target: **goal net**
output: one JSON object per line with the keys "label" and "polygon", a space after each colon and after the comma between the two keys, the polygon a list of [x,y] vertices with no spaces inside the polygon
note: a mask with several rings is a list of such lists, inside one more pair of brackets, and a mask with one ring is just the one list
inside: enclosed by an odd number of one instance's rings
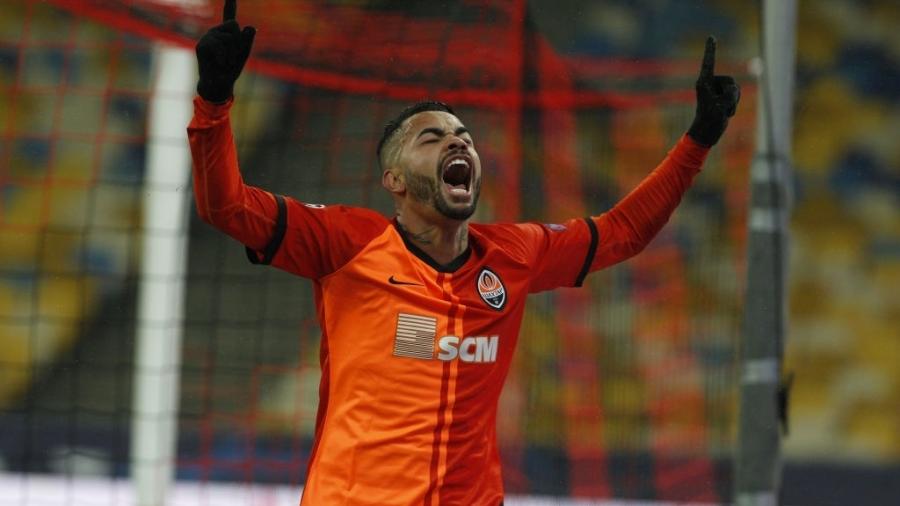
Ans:
{"label": "goal net", "polygon": [[[259,29],[253,55],[237,87],[232,119],[246,182],[309,202],[365,206],[392,213],[373,152],[383,124],[407,104],[430,96],[452,104],[477,140],[486,179],[476,221],[557,221],[604,212],[646,175],[686,129],[693,114],[693,88],[703,41],[640,58],[594,57],[562,49],[542,27],[555,11],[518,0],[433,2],[240,0],[238,19]],[[64,481],[78,476],[128,477],[133,405],[138,294],[143,243],[156,232],[141,224],[147,170],[149,102],[155,97],[155,49],[164,44],[187,49],[220,15],[218,2],[157,0],[6,0],[0,20],[0,394],[0,470],[15,476],[49,474]],[[672,220],[643,253],[624,264],[589,277],[584,288],[559,290],[530,299],[515,360],[502,397],[498,429],[507,491],[512,495],[720,502],[730,496],[737,395],[736,364],[744,264],[747,184],[754,132],[753,89],[746,85],[741,109]],[[191,210],[182,309],[180,363],[173,363],[179,386],[175,472],[178,480],[198,484],[229,483],[300,487],[304,482],[317,405],[319,337],[309,282],[247,263],[242,246],[200,222]],[[26,479],[6,478],[19,493],[10,504],[29,504]],[[739,77],[743,71],[726,61],[720,65]],[[184,124],[170,134],[184,143]]]}

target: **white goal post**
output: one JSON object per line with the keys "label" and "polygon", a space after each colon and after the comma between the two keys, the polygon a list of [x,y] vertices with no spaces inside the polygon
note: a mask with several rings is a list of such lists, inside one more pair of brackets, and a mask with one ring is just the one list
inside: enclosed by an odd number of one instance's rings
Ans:
{"label": "white goal post", "polygon": [[135,487],[138,506],[160,506],[168,504],[168,495],[174,478],[182,337],[188,241],[191,161],[185,132],[192,113],[192,101],[196,79],[196,60],[191,50],[159,44],[154,51],[154,86],[149,108],[146,173],[143,189],[142,255],[138,299],[131,443],[131,474]]}

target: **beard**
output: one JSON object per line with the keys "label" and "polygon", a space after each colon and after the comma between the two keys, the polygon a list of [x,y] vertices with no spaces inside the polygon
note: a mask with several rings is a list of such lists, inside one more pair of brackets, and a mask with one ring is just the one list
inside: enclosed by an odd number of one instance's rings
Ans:
{"label": "beard", "polygon": [[430,178],[424,175],[407,172],[406,183],[407,189],[416,200],[423,203],[430,204],[443,216],[450,219],[462,221],[469,219],[475,212],[480,194],[480,179],[472,182],[472,200],[470,204],[462,208],[452,208],[440,191],[437,178]]}

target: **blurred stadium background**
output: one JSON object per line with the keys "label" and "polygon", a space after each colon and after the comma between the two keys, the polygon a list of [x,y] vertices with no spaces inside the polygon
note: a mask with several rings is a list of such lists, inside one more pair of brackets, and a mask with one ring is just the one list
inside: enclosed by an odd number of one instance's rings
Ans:
{"label": "blurred stadium background", "polygon": [[[233,120],[246,181],[311,202],[358,204],[390,212],[372,153],[382,124],[407,103],[429,94],[451,102],[474,133],[486,167],[486,186],[477,220],[554,220],[604,211],[651,169],[687,126],[692,116],[693,85],[706,33],[718,35],[720,71],[737,76],[745,89],[740,111],[671,224],[639,258],[591,278],[586,288],[533,297],[501,406],[500,434],[508,492],[514,495],[722,503],[731,497],[738,397],[738,354],[743,302],[749,170],[755,142],[756,88],[747,66],[759,52],[759,4],[742,0],[554,2],[275,1],[241,0],[238,20],[261,29],[250,65],[239,83]],[[63,479],[62,503],[74,503],[78,480],[128,477],[142,246],[149,236],[142,223],[149,112],[161,43],[189,48],[219,14],[219,2],[152,0],[4,0],[0,20],[0,418],[0,506],[41,504],[34,483]],[[895,0],[799,2],[789,309],[785,369],[795,372],[782,487],[785,505],[895,504],[900,492],[900,215],[900,5]],[[173,321],[182,337],[176,475],[182,483],[287,486],[258,501],[273,504],[280,493],[292,504],[303,482],[317,400],[318,336],[309,283],[246,263],[242,247],[198,221],[191,207],[183,321]],[[121,504],[123,491],[91,494],[88,504]],[[164,142],[185,144],[183,126]]]}

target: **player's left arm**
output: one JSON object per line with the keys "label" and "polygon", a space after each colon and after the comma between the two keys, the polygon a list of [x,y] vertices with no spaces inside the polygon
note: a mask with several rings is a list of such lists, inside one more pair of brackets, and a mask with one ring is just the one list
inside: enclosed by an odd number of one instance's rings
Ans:
{"label": "player's left arm", "polygon": [[598,248],[590,269],[595,270],[620,262],[642,251],[667,222],[701,169],[710,148],[717,143],[727,127],[730,118],[735,114],[740,95],[739,87],[732,76],[714,75],[716,40],[710,36],[706,42],[704,57],[696,84],[696,108],[695,117],[689,129],[665,158],[640,184],[610,210],[592,219],[596,225],[599,238]]}
{"label": "player's left arm", "polygon": [[494,228],[494,237],[504,242],[507,250],[519,256],[529,266],[532,276],[529,291],[533,293],[565,286],[580,286],[588,273],[623,261],[643,250],[667,222],[701,168],[711,147],[720,139],[736,109],[741,93],[733,77],[714,75],[716,40],[710,37],[707,42],[699,76],[696,83],[696,115],[689,129],[663,160],[639,185],[607,212],[581,219],[572,219],[560,224],[544,224],[526,223]]}

